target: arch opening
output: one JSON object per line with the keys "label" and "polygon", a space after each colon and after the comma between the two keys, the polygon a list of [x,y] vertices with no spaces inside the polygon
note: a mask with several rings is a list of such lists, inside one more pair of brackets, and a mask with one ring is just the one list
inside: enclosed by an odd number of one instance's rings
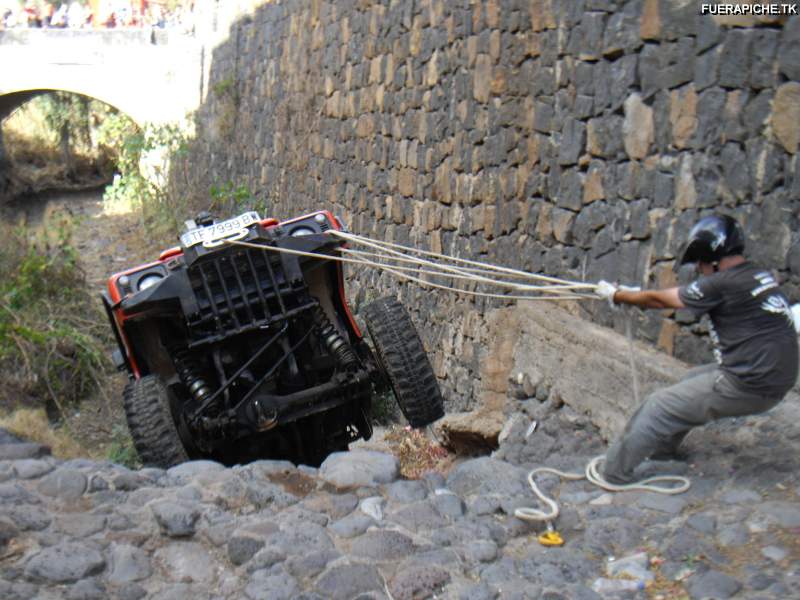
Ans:
{"label": "arch opening", "polygon": [[96,188],[110,184],[117,167],[120,138],[125,132],[138,127],[133,119],[114,106],[97,98],[64,90],[34,89],[0,95],[0,197],[4,200],[54,189],[65,190]]}

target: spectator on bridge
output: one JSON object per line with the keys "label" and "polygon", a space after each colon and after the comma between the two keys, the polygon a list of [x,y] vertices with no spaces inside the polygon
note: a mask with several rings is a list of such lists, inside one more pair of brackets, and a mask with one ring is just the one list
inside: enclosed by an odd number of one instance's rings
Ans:
{"label": "spectator on bridge", "polygon": [[16,23],[16,19],[12,10],[11,9],[7,9],[2,12],[2,17],[0,17],[0,29],[5,29],[12,28]]}
{"label": "spectator on bridge", "polygon": [[28,28],[41,28],[42,26],[41,13],[38,4],[32,0],[28,0],[23,9],[25,16]]}
{"label": "spectator on bridge", "polygon": [[53,14],[50,20],[50,27],[55,28],[65,28],[67,25],[67,15],[68,7],[66,3],[61,3],[58,8]]}

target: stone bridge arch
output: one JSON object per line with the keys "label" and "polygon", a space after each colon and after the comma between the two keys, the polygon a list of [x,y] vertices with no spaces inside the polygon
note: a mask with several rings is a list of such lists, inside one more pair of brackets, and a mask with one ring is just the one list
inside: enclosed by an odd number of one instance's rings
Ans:
{"label": "stone bridge arch", "polygon": [[0,119],[4,118],[19,106],[39,94],[51,91],[63,91],[81,94],[104,102],[127,114],[140,125],[146,122],[163,123],[179,121],[198,106],[203,93],[202,87],[203,53],[202,45],[193,37],[141,30],[114,31],[52,30],[0,30],[0,64],[4,66],[0,81]]}

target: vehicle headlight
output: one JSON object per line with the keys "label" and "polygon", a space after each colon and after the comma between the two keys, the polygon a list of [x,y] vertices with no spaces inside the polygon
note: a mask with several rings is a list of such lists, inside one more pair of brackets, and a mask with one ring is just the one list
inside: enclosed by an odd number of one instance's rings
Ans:
{"label": "vehicle headlight", "polygon": [[146,275],[139,280],[138,285],[138,291],[142,291],[154,285],[163,279],[163,275],[156,273],[152,273]]}
{"label": "vehicle headlight", "polygon": [[291,233],[291,237],[297,237],[309,235],[312,235],[316,233],[311,227],[301,226],[294,229]]}

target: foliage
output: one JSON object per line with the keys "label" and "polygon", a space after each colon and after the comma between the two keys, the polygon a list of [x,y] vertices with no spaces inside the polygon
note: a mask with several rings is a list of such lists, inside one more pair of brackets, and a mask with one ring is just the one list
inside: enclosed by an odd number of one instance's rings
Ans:
{"label": "foliage", "polygon": [[229,181],[224,184],[214,184],[210,187],[211,205],[211,211],[218,216],[227,217],[244,211],[253,209],[255,201],[254,195],[246,185],[237,185]]}
{"label": "foliage", "polygon": [[24,104],[2,122],[2,133],[10,162],[14,165],[22,165],[36,169],[29,186],[35,189],[42,189],[42,180],[54,179],[44,187],[57,187],[65,178],[71,182],[88,178],[95,184],[97,178],[109,178],[112,171],[112,162],[107,153],[108,149],[98,143],[97,132],[107,118],[116,113],[112,107],[87,97],[65,92],[54,92],[41,95]]}
{"label": "foliage", "polygon": [[85,289],[84,275],[77,263],[77,253],[70,243],[71,223],[63,223],[53,233],[32,242],[24,230],[1,226],[0,231],[5,243],[0,248],[0,371],[5,375],[0,395],[16,392],[24,397],[51,401],[64,414],[64,403],[75,404],[93,390],[108,367],[102,348],[109,341],[107,329],[93,300]]}
{"label": "foliage", "polygon": [[235,81],[232,77],[228,77],[213,84],[212,89],[213,93],[218,96],[231,96],[236,102],[236,92]]}
{"label": "foliage", "polygon": [[236,78],[229,77],[216,82],[210,87],[215,97],[215,101],[214,105],[215,115],[214,123],[216,132],[218,136],[223,138],[231,136],[235,129],[239,110],[241,103],[241,97],[239,93],[239,88]]}
{"label": "foliage", "polygon": [[141,463],[132,441],[130,434],[126,426],[118,424],[113,427],[111,435],[111,443],[107,452],[107,459],[115,463],[134,469],[141,467]]}
{"label": "foliage", "polygon": [[186,214],[185,200],[168,192],[169,171],[174,160],[186,153],[187,137],[179,125],[157,125],[149,124],[141,128],[125,115],[115,115],[104,123],[99,135],[101,142],[111,148],[117,165],[118,174],[111,185],[106,189],[104,200],[111,204],[118,204],[141,211],[143,225],[152,239],[161,240],[178,232],[183,218]]}
{"label": "foliage", "polygon": [[372,419],[379,425],[387,425],[394,422],[397,422],[400,416],[394,394],[390,389],[380,394],[374,394],[372,399],[371,412]]}
{"label": "foliage", "polygon": [[54,92],[41,96],[39,99],[44,111],[46,121],[52,131],[63,138],[66,134],[69,144],[69,139],[74,139],[76,143],[82,143],[86,145],[91,145],[90,120],[90,101],[87,97],[75,94],[63,92]]}

